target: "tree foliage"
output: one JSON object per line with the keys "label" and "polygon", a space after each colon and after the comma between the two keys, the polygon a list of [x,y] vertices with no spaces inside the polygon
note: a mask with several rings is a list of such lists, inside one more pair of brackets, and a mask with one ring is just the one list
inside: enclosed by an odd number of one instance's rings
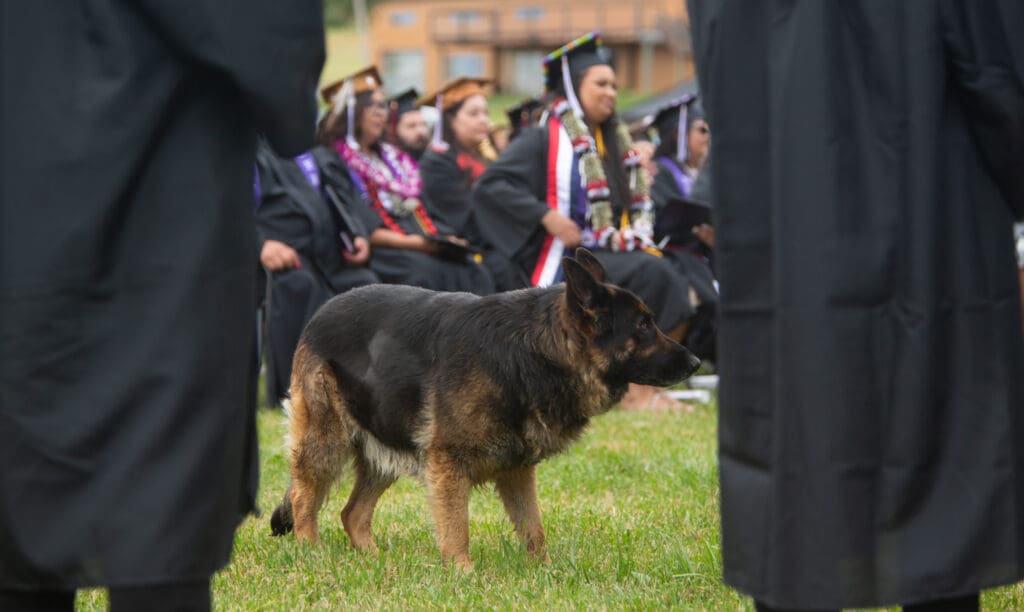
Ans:
{"label": "tree foliage", "polygon": [[[325,23],[327,27],[342,27],[354,25],[354,0],[323,0]],[[383,0],[365,0],[368,11]]]}

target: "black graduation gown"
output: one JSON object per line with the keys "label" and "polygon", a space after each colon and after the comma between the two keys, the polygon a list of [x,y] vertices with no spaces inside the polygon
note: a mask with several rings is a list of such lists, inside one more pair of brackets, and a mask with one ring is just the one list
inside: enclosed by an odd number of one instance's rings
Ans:
{"label": "black graduation gown", "polygon": [[[476,202],[475,215],[479,229],[486,241],[510,258],[524,276],[529,279],[547,233],[539,221],[549,209],[545,199],[547,189],[548,127],[524,128],[520,134],[478,180],[473,193]],[[605,268],[610,281],[633,291],[650,307],[660,328],[666,331],[673,329],[691,317],[695,311],[688,294],[689,284],[687,278],[665,259],[643,252],[626,252],[596,251],[595,255]]]}
{"label": "black graduation gown", "polygon": [[431,213],[435,219],[483,250],[483,261],[494,280],[497,291],[505,291],[528,287],[528,281],[506,256],[487,242],[477,226],[472,195],[473,181],[469,172],[459,166],[457,148],[453,146],[444,152],[428,150],[420,160],[420,171],[423,182],[423,196]]}
{"label": "black graduation gown", "polygon": [[721,286],[719,441],[724,579],[727,583],[774,607],[865,607],[948,598],[1024,578],[1024,343],[1011,237],[1011,208],[1012,180],[989,162],[1005,154],[978,135],[979,124],[1006,144],[1024,139],[1024,49],[1020,35],[1021,4],[1006,2],[781,2],[735,3],[691,0],[690,10],[705,110],[715,130],[713,179],[717,270]]}
{"label": "black graduation gown", "polygon": [[[494,282],[488,270],[482,264],[470,261],[458,262],[443,259],[420,252],[401,249],[374,247],[370,261],[370,267],[384,283],[409,285],[444,291],[461,291],[484,295],[495,292]],[[325,183],[334,185],[340,190],[345,190],[359,194],[358,189],[350,177],[349,168],[332,147],[320,147],[320,153]],[[365,223],[368,234],[386,224],[360,193],[357,197],[363,202],[360,214]],[[412,214],[404,217],[394,217],[397,224],[408,234],[427,235]],[[454,234],[453,229],[438,221],[428,207],[426,211],[434,223],[439,235]]]}
{"label": "black graduation gown", "polygon": [[[304,326],[317,308],[333,296],[354,287],[378,282],[376,275],[366,267],[349,267],[342,256],[344,245],[339,236],[343,229],[352,236],[358,233],[357,228],[347,228],[329,200],[311,185],[294,159],[279,157],[264,143],[258,150],[257,159],[262,197],[257,213],[257,227],[263,240],[271,239],[286,243],[298,252],[302,267],[270,274],[270,294],[264,305],[268,319],[266,395],[268,402],[275,403],[283,397],[288,389],[293,355]],[[351,210],[353,202],[341,201],[348,194],[338,193],[340,204]]]}
{"label": "black graduation gown", "polygon": [[229,561],[235,528],[254,505],[256,469],[255,404],[255,245],[253,171],[256,131],[263,130],[278,150],[292,155],[311,145],[316,111],[314,93],[324,55],[321,3],[253,1],[240,13],[235,5],[203,0],[118,2],[99,0],[81,6],[46,2],[2,5],[0,88],[0,186],[0,541],[0,589],[64,589],[93,585],[131,586],[205,579]]}
{"label": "black graduation gown", "polygon": [[[711,265],[711,250],[691,233],[685,232],[678,236],[672,235],[664,250],[665,256],[671,261],[687,276],[701,303],[717,307],[719,299],[715,278]],[[669,168],[665,167],[665,162],[657,161],[659,170],[651,186],[651,197],[657,213],[668,204],[670,200],[685,197]],[[656,240],[660,240],[661,236],[656,236]]]}

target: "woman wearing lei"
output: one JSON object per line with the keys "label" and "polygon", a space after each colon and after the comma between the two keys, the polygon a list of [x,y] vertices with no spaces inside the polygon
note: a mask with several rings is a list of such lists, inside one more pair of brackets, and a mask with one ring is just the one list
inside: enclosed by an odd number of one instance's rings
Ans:
{"label": "woman wearing lei", "polygon": [[319,138],[323,147],[314,153],[324,175],[324,181],[340,192],[353,193],[366,204],[359,217],[365,223],[372,249],[370,268],[386,283],[413,285],[438,290],[471,292],[483,295],[494,292],[494,282],[478,257],[464,249],[468,243],[434,218],[421,200],[422,184],[418,165],[410,155],[383,140],[387,119],[387,108],[379,75],[373,66],[325,88],[323,96],[331,101],[331,109],[321,122]]}
{"label": "woman wearing lei", "polygon": [[[685,341],[689,319],[695,314],[688,278],[663,257],[653,241],[653,212],[647,182],[625,126],[618,121],[615,111],[616,82],[611,60],[597,33],[591,33],[551,53],[545,60],[546,87],[555,98],[542,125],[525,129],[478,181],[474,190],[476,219],[485,238],[512,259],[536,287],[561,282],[560,256],[579,245],[593,250],[613,282],[638,294],[653,312],[660,328],[676,340]],[[633,385],[622,404],[627,408],[673,408],[677,402],[652,388]]]}

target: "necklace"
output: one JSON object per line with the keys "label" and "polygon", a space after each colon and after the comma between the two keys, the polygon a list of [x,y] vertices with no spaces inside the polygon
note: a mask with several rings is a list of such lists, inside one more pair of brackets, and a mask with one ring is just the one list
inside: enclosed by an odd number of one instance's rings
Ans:
{"label": "necklace", "polygon": [[640,156],[634,149],[626,126],[620,121],[617,125],[616,136],[620,150],[624,151],[621,161],[625,167],[628,175],[631,199],[617,228],[615,222],[608,183],[594,139],[585,125],[572,111],[570,105],[563,97],[554,102],[552,110],[566,130],[575,154],[580,157],[584,187],[589,206],[587,215],[590,227],[584,229],[584,245],[620,251],[629,251],[641,249],[660,255],[653,240],[654,221],[653,206],[650,197],[649,186],[640,165]]}
{"label": "necklace", "polygon": [[[351,147],[343,139],[335,142],[335,148],[345,161],[353,177],[360,179],[355,181],[364,199],[381,218],[387,228],[402,235],[407,234],[393,216],[403,217],[411,214],[427,235],[436,236],[438,231],[426,211],[419,197],[419,190],[423,184],[414,161],[404,152],[386,143],[381,143],[381,160],[388,169],[390,177],[367,155]],[[405,196],[405,199],[392,198],[391,194]],[[383,189],[391,193],[381,193]]]}
{"label": "necklace", "polygon": [[335,143],[336,149],[348,166],[360,176],[365,184],[373,184],[380,203],[391,213],[404,217],[416,210],[420,205],[420,196],[422,188],[422,180],[414,160],[403,151],[387,143],[381,143],[379,161],[375,160],[363,151],[353,148],[344,140],[340,140]]}

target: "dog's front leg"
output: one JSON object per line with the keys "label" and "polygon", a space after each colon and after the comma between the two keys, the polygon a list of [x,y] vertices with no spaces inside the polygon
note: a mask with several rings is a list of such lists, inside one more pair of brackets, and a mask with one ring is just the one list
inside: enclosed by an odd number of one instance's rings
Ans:
{"label": "dog's front leg", "polygon": [[496,478],[496,489],[515,529],[532,555],[543,563],[549,563],[550,559],[546,551],[545,538],[536,493],[536,466],[505,471]]}
{"label": "dog's front leg", "polygon": [[469,556],[468,507],[471,484],[470,480],[445,453],[437,451],[428,453],[425,472],[425,478],[429,491],[431,508],[437,532],[439,549],[444,560],[453,562],[462,570],[466,572],[472,571],[472,563]]}

